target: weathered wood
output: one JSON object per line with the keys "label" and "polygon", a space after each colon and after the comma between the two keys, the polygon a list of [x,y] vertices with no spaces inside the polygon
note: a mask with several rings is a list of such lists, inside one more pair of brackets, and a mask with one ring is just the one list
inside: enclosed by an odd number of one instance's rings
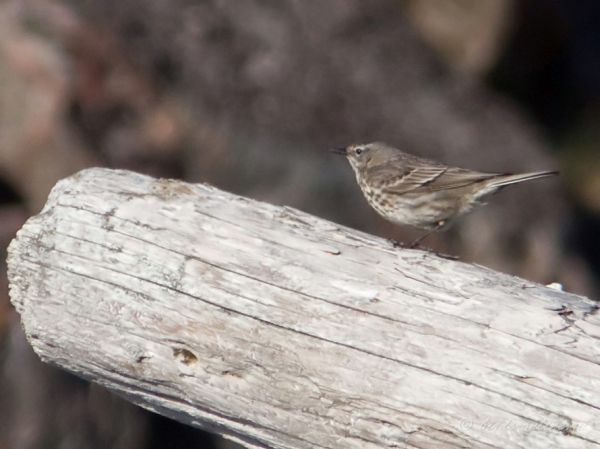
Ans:
{"label": "weathered wood", "polygon": [[473,265],[446,260],[420,250],[396,250],[387,241],[287,208],[256,202],[203,185],[156,179],[124,171],[89,169],[58,183],[42,212],[28,221],[9,248],[10,291],[31,345],[43,360],[110,388],[142,406],[190,424],[208,428],[253,448],[548,448],[600,447],[600,320],[592,301]]}

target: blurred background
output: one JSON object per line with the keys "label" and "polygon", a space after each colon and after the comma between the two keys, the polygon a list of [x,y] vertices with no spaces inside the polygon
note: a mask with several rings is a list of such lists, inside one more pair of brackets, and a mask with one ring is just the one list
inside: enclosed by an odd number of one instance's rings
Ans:
{"label": "blurred background", "polygon": [[366,205],[347,162],[327,152],[327,148],[378,139],[420,155],[482,171],[561,170],[561,177],[509,188],[447,232],[433,236],[426,245],[464,259],[543,283],[560,282],[567,291],[598,297],[600,269],[600,2],[589,0],[330,0],[326,2],[311,0],[5,0],[0,3],[0,449],[75,448],[236,448],[222,439],[138,409],[106,391],[39,362],[24,339],[18,317],[9,303],[5,266],[6,246],[26,219],[40,210],[54,182],[88,166],[105,166],[211,184],[245,196],[294,207],[380,236],[407,241],[419,232],[389,225]]}

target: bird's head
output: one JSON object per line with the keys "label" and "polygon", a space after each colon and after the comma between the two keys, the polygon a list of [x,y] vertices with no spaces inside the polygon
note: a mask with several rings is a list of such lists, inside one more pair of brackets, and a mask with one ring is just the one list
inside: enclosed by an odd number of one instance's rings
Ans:
{"label": "bird's head", "polygon": [[394,157],[400,151],[386,144],[379,142],[372,142],[374,143],[360,144],[356,144],[341,148],[331,150],[332,152],[346,156],[352,167],[355,171],[360,172],[367,168],[381,165],[394,158]]}

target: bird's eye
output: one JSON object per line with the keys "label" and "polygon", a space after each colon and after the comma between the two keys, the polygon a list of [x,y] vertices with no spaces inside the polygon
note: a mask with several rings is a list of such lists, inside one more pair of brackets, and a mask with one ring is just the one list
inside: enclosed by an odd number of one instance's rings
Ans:
{"label": "bird's eye", "polygon": [[355,151],[356,155],[360,155],[363,151],[363,149],[361,148],[356,148]]}

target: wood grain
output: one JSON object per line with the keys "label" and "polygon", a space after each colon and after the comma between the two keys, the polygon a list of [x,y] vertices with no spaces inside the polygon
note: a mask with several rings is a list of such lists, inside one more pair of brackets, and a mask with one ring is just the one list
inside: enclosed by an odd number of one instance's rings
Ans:
{"label": "wood grain", "polygon": [[481,267],[448,260],[420,250],[398,250],[385,240],[288,208],[258,202],[203,185],[156,179],[125,171],[90,168],[56,184],[43,211],[27,222],[9,248],[10,293],[32,347],[43,360],[109,388],[141,406],[189,424],[216,431],[251,448],[565,448],[600,447],[600,323],[595,302]]}

